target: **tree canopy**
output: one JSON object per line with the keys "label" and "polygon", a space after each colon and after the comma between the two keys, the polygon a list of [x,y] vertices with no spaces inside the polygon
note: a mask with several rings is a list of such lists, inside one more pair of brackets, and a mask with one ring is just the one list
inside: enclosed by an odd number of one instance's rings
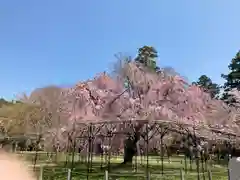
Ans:
{"label": "tree canopy", "polygon": [[[28,97],[23,98],[21,103],[10,104],[2,99],[0,102],[5,105],[0,108],[0,116],[5,118],[2,122],[6,132],[10,133],[23,133],[26,131],[37,131],[43,133],[45,137],[49,139],[49,145],[57,144],[65,148],[68,136],[72,132],[74,123],[79,122],[109,120],[117,120],[120,122],[124,120],[146,120],[151,121],[163,119],[192,126],[209,126],[235,133],[239,133],[239,127],[235,120],[238,108],[228,106],[228,102],[217,98],[220,90],[220,86],[213,82],[206,74],[199,77],[198,81],[192,84],[187,82],[181,75],[171,68],[157,67],[157,62],[158,54],[155,48],[151,46],[144,46],[139,48],[137,57],[134,60],[129,57],[121,57],[120,61],[117,65],[114,76],[105,72],[98,75],[92,79],[80,82],[69,88],[62,88],[55,86],[50,86],[37,89]],[[235,101],[237,101],[238,90],[234,92],[231,90],[239,88],[239,75],[238,77],[240,55],[238,53],[229,66],[230,73],[222,76],[228,81],[224,85],[224,93],[228,93],[228,95],[235,95]],[[135,128],[139,130],[144,126],[139,121]],[[75,136],[82,131],[82,127],[78,127]]]}
{"label": "tree canopy", "polygon": [[157,68],[158,68],[156,62],[158,55],[157,51],[154,47],[150,46],[144,46],[140,48],[139,47],[137,57],[135,58],[135,62],[136,61],[143,64],[143,65],[148,67],[154,70]]}
{"label": "tree canopy", "polygon": [[1,108],[0,109],[0,118],[2,125],[4,128],[4,133],[7,133],[8,135],[19,134],[24,134],[28,132],[34,132],[39,131],[40,126],[39,122],[40,123],[42,119],[41,114],[41,108],[34,105],[31,105],[23,103],[16,103],[14,104],[5,106]]}
{"label": "tree canopy", "polygon": [[218,96],[220,92],[220,86],[217,84],[212,82],[212,80],[206,75],[201,75],[198,80],[199,81],[195,82],[192,83],[201,87],[203,91],[209,93],[212,98],[218,98]]}
{"label": "tree canopy", "polygon": [[226,81],[223,86],[224,90],[223,97],[222,95],[222,100],[228,104],[233,106],[237,104],[238,104],[235,97],[231,93],[231,91],[235,89],[239,90],[240,88],[240,55],[240,51],[238,51],[234,58],[233,58],[231,62],[228,66],[229,72],[227,75],[222,74],[222,76],[225,80]]}

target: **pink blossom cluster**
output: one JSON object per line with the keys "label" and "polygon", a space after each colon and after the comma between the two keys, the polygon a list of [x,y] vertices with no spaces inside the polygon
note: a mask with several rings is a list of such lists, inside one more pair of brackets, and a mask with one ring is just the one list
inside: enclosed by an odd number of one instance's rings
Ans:
{"label": "pink blossom cluster", "polygon": [[[146,72],[145,70],[140,68],[134,63],[129,63],[128,71],[124,76],[117,78],[113,78],[104,73],[91,80],[79,83],[67,93],[67,97],[68,101],[66,105],[71,113],[70,120],[76,119],[78,121],[116,120],[116,119],[123,120],[131,119],[136,120],[156,120],[160,119],[173,120],[180,120],[185,123],[188,124],[200,123],[207,124],[212,121],[215,121],[214,118],[219,116],[228,115],[229,107],[219,100],[213,99],[199,87],[194,85],[188,85],[180,76],[168,77],[164,77],[159,73]],[[130,86],[127,90],[123,85],[123,81],[127,76]]]}
{"label": "pink blossom cluster", "polygon": [[[88,122],[106,120],[120,120],[147,120],[151,121],[164,119],[166,120],[177,121],[184,124],[199,126],[210,126],[217,127],[221,123],[221,129],[236,129],[236,124],[234,124],[234,114],[236,114],[236,110],[229,107],[220,100],[213,99],[206,92],[202,91],[200,87],[186,83],[180,76],[167,76],[158,71],[158,73],[149,71],[136,63],[132,62],[123,65],[121,73],[115,78],[103,73],[91,80],[79,83],[74,87],[67,90],[63,93],[65,101],[64,106],[69,115],[69,123],[73,125],[73,122]],[[124,83],[127,79],[130,87],[124,87]]]}

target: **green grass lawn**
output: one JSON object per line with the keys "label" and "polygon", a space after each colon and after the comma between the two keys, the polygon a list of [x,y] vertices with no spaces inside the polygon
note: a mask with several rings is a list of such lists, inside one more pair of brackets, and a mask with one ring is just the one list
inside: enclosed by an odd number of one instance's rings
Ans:
{"label": "green grass lawn", "polygon": [[[196,180],[198,175],[197,170],[196,163],[194,162],[191,170],[189,162],[185,163],[187,164],[187,170],[185,164],[184,157],[179,156],[175,157],[172,157],[170,163],[167,158],[164,158],[163,165],[163,176],[162,173],[162,165],[161,158],[159,157],[150,156],[147,163],[147,157],[141,157],[143,158],[138,157],[132,161],[135,162],[131,165],[125,165],[120,168],[113,168],[118,165],[123,161],[123,157],[119,156],[114,156],[110,158],[110,164],[109,179],[116,180],[114,179],[123,180],[139,180],[146,179],[147,170],[150,174],[151,180],[163,179],[168,180],[181,180],[180,169],[185,175],[185,180]],[[40,166],[44,167],[43,168],[43,180],[66,180],[68,168],[71,168],[72,162],[71,164],[72,157],[71,155],[61,154],[56,155],[52,153],[52,158],[49,158],[50,155],[45,153],[39,153],[37,157],[36,173],[38,177]],[[93,180],[104,179],[105,170],[100,168],[102,167],[100,166],[107,167],[108,163],[108,156],[102,158],[99,156],[94,156],[92,159],[92,165],[91,172],[88,172],[88,164],[86,160],[86,157],[82,157],[77,154],[74,157],[73,169],[72,172],[72,180],[88,179]],[[208,180],[208,173],[207,169],[211,170],[213,180],[227,180],[227,167],[220,165],[212,165],[208,164],[207,167],[200,165],[200,178],[203,179]],[[32,162],[36,157],[36,153],[25,153],[19,154],[25,159]],[[148,171],[147,169],[147,165],[148,163]]]}

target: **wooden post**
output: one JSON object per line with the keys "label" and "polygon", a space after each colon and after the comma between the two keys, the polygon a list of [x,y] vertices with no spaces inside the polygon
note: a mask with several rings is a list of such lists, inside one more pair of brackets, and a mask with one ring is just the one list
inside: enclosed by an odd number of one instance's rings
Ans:
{"label": "wooden post", "polygon": [[105,173],[105,180],[106,180],[110,179],[108,177],[108,170],[106,170]]}
{"label": "wooden post", "polygon": [[68,171],[67,180],[71,180],[71,169],[68,169]]}
{"label": "wooden post", "polygon": [[43,180],[43,166],[40,166],[39,179],[39,180]]}
{"label": "wooden post", "polygon": [[149,171],[148,170],[146,179],[149,180],[151,179],[151,176]]}
{"label": "wooden post", "polygon": [[181,180],[184,180],[185,179],[184,172],[181,168],[180,170],[180,174]]}
{"label": "wooden post", "polygon": [[227,171],[228,169],[228,180],[232,179],[230,177],[230,169],[228,167]]}
{"label": "wooden post", "polygon": [[211,180],[212,180],[212,173],[210,169],[208,171],[208,179]]}

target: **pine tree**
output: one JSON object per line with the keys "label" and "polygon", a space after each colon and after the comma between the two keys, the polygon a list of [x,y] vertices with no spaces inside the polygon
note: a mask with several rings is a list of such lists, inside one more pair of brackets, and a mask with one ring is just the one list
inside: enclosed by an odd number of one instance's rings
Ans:
{"label": "pine tree", "polygon": [[238,51],[238,52],[234,58],[233,58],[231,62],[228,66],[229,70],[229,73],[226,75],[222,74],[222,76],[226,81],[224,84],[223,89],[224,87],[224,92],[222,98],[220,98],[226,102],[226,103],[230,105],[234,105],[236,102],[237,104],[236,100],[233,95],[230,94],[230,90],[231,91],[234,89],[240,90],[240,51]]}
{"label": "pine tree", "polygon": [[208,76],[204,75],[203,75],[201,76],[200,76],[197,82],[193,82],[193,84],[197,85],[203,88],[204,91],[210,94],[212,98],[218,98],[219,92],[220,94],[220,86],[217,84],[212,82],[212,81]]}
{"label": "pine tree", "polygon": [[155,70],[159,69],[156,64],[156,59],[158,56],[158,54],[155,48],[151,46],[144,46],[140,48],[139,48],[137,56],[135,59],[135,61],[136,61],[143,64],[145,66]]}

